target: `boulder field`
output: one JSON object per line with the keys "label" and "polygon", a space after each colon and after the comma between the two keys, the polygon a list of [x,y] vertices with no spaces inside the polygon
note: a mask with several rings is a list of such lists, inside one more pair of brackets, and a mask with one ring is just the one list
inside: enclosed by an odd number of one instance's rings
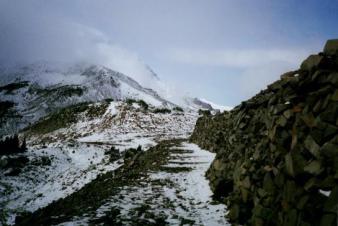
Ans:
{"label": "boulder field", "polygon": [[310,56],[303,62],[298,70],[282,74],[280,80],[273,83],[256,95],[228,112],[214,115],[206,114],[199,118],[190,140],[203,148],[208,149],[217,153],[216,157],[206,174],[216,198],[227,204],[228,210],[227,217],[233,224],[252,225],[337,225],[338,203],[338,39],[327,41],[323,52]]}

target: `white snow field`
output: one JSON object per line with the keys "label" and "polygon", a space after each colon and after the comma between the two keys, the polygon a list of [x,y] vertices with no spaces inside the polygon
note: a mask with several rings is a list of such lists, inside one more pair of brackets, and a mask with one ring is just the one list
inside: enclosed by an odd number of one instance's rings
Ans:
{"label": "white snow field", "polygon": [[[48,121],[54,114],[59,114],[55,120],[59,120],[61,109],[82,105],[86,110],[73,110],[74,121],[48,131],[50,124],[44,124],[39,132],[22,131],[18,134],[20,138],[26,137],[28,149],[25,153],[0,157],[0,224],[14,224],[16,216],[25,211],[32,212],[57,200],[66,197],[82,188],[100,175],[118,169],[124,163],[122,158],[112,161],[107,153],[114,146],[121,154],[127,149],[141,146],[144,151],[163,140],[178,139],[187,139],[192,132],[198,117],[198,109],[207,104],[199,100],[196,106],[190,101],[182,108],[159,95],[164,85],[148,67],[149,81],[156,86],[145,87],[131,77],[102,66],[87,64],[69,65],[42,62],[10,70],[0,70],[4,74],[0,83],[0,99],[13,104],[0,122],[0,139],[3,135],[16,133],[42,120]],[[193,167],[192,171],[173,174],[166,172],[153,172],[151,179],[175,180],[176,185],[157,188],[150,184],[134,191],[132,187],[127,188],[129,196],[116,201],[122,208],[122,213],[128,214],[128,207],[132,208],[129,198],[150,194],[152,189],[157,190],[159,197],[170,203],[176,203],[192,210],[187,211],[178,206],[174,208],[156,207],[156,210],[166,211],[169,223],[174,224],[185,219],[195,219],[196,224],[223,225],[224,205],[210,205],[211,193],[204,174],[215,155],[199,149],[191,144],[184,144],[183,148],[193,152],[180,154],[179,160],[188,159]],[[20,172],[13,173],[15,168],[6,166],[7,162],[13,161],[20,156],[28,158],[30,162],[21,167]],[[166,166],[183,165],[186,163],[174,162]],[[72,221],[72,226],[78,220],[83,223],[83,218]],[[94,114],[89,115],[90,108],[95,110]],[[97,108],[105,111],[97,115]],[[59,124],[54,120],[48,123]],[[149,196],[155,202],[156,198]],[[181,201],[181,196],[186,198]],[[216,219],[222,219],[219,223]]]}
{"label": "white snow field", "polygon": [[64,197],[78,190],[101,174],[115,169],[124,163],[122,159],[111,162],[105,152],[113,146],[119,149],[121,153],[128,148],[135,148],[141,145],[143,149],[156,145],[160,140],[178,138],[187,138],[193,129],[198,115],[194,112],[174,112],[167,114],[144,112],[136,104],[130,105],[123,102],[111,102],[102,117],[94,118],[89,118],[80,114],[77,122],[66,128],[62,128],[45,134],[32,135],[27,138],[28,152],[19,155],[27,156],[31,162],[39,162],[44,156],[51,160],[49,165],[27,165],[18,176],[4,176],[8,172],[0,169],[0,205],[3,215],[7,216],[7,224],[13,224],[17,212],[36,210],[47,205],[53,201]]}
{"label": "white snow field", "polygon": [[126,186],[122,188],[94,212],[89,212],[81,216],[77,216],[69,221],[58,225],[89,225],[93,220],[102,218],[113,209],[118,209],[120,214],[115,217],[120,219],[117,221],[123,225],[132,225],[133,218],[144,219],[146,222],[155,224],[158,223],[155,219],[162,218],[166,225],[204,225],[208,226],[229,225],[224,216],[227,210],[224,204],[217,203],[212,200],[212,193],[209,187],[205,174],[215,156],[215,154],[199,148],[197,145],[185,142],[179,146],[170,148],[173,152],[169,158],[168,164],[164,165],[162,170],[149,172],[149,176],[144,178],[144,183],[133,186]]}

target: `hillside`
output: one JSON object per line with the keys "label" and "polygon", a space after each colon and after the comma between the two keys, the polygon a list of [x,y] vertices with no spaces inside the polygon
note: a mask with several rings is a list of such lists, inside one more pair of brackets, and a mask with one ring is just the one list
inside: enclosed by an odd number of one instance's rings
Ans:
{"label": "hillside", "polygon": [[191,140],[203,148],[216,152],[216,157],[207,173],[211,188],[218,199],[227,204],[229,211],[227,217],[233,224],[257,225],[336,225],[338,206],[338,70],[338,40],[328,40],[322,53],[310,56],[301,64],[300,69],[283,74],[279,80],[270,85],[252,98],[243,102],[232,110],[215,116],[206,114],[197,121]]}
{"label": "hillside", "polygon": [[28,150],[23,153],[5,155],[0,158],[0,191],[1,221],[13,224],[16,215],[26,211],[34,211],[49,204],[53,201],[66,197],[75,192],[101,175],[115,170],[124,164],[123,158],[125,151],[139,146],[146,150],[163,140],[182,138],[186,138],[190,135],[198,115],[194,112],[188,111],[184,112],[177,108],[171,110],[161,107],[156,107],[141,101],[129,99],[125,101],[116,101],[108,100],[92,103],[81,103],[63,108],[41,118],[35,123],[20,132],[19,137],[26,139]]}
{"label": "hillside", "polygon": [[[215,220],[207,216],[212,212],[218,216],[226,207],[221,203],[210,209],[208,203],[212,201],[210,188],[201,188],[206,196],[198,197],[199,190],[193,189],[190,184],[208,183],[204,177],[205,170],[209,167],[214,155],[182,141],[190,136],[196,122],[199,108],[216,110],[199,100],[197,104],[190,101],[181,107],[167,100],[152,89],[147,88],[128,76],[102,66],[83,64],[72,65],[41,62],[8,70],[0,70],[3,74],[0,89],[1,107],[0,124],[1,146],[0,161],[0,224],[13,224],[28,220],[33,225],[45,220],[44,224],[50,224],[51,215],[48,210],[64,199],[69,200],[80,196],[82,200],[72,201],[62,208],[58,207],[60,218],[57,222],[61,223],[66,221],[75,222],[80,221],[84,224],[89,224],[97,219],[109,218],[111,213],[102,212],[100,204],[111,205],[107,197],[116,195],[118,199],[125,192],[134,189],[134,184],[139,180],[148,184],[148,190],[157,190],[150,199],[154,201],[147,213],[158,214],[157,210],[161,208],[161,216],[150,215],[145,220],[135,216],[135,209],[143,210],[145,203],[128,208],[123,203],[134,198],[137,193],[126,194],[112,210],[125,211],[119,217],[120,221],[152,222],[165,219],[172,224],[183,222],[211,222],[221,225],[226,219]],[[89,211],[88,200],[82,195],[82,191],[93,193],[92,187],[101,186],[103,182],[104,186],[94,191],[98,196],[94,204],[98,209],[99,217]],[[123,169],[140,174],[140,178],[134,176],[126,181],[113,178],[105,182],[100,180],[116,174],[128,178]],[[83,214],[93,215],[90,219],[75,215],[80,213],[71,209],[77,206],[83,206]],[[134,164],[140,158],[146,158],[148,164],[140,169]],[[148,150],[159,149],[165,153],[158,153],[159,159],[150,153],[148,158]],[[33,214],[38,213],[40,208],[45,218],[36,220]],[[160,83],[159,78],[148,68],[150,76],[149,80],[153,79]],[[157,200],[167,200],[166,206],[158,206]],[[167,142],[172,145],[162,149],[161,142]],[[176,214],[174,209],[182,206],[182,213]],[[152,165],[162,164],[154,172]],[[113,186],[109,183],[117,184],[113,190],[104,188]],[[168,197],[167,189],[176,195]],[[168,181],[157,186],[159,180]],[[149,175],[149,179],[145,180],[143,175]],[[191,164],[186,162],[186,158],[190,158]],[[182,151],[170,151],[176,148]],[[188,145],[189,151],[183,148]],[[10,137],[14,133],[19,136]]]}
{"label": "hillside", "polygon": [[[1,70],[3,80],[0,84],[0,115],[0,135],[11,134],[29,125],[34,123],[42,117],[62,108],[79,103],[102,101],[106,99],[120,101],[130,99],[142,100],[152,105],[172,108],[176,105],[166,100],[151,89],[142,86],[132,78],[120,73],[99,65],[79,64],[71,65],[46,62],[42,63],[38,63],[21,67]],[[154,77],[157,82],[158,77]]]}

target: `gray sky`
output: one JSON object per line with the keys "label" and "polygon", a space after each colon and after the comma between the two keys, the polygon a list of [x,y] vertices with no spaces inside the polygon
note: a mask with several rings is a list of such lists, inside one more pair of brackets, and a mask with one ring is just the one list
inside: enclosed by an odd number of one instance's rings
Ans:
{"label": "gray sky", "polygon": [[108,65],[127,74],[142,74],[143,62],[147,64],[167,83],[177,92],[204,98],[223,105],[235,105],[256,93],[278,77],[282,72],[295,69],[308,54],[319,52],[328,38],[338,38],[338,1],[298,1],[290,0],[280,1],[262,0],[258,1],[246,0],[169,0],[146,0],[140,1],[123,0],[119,1],[97,0],[60,0],[56,1],[10,0],[0,0],[0,65],[22,62],[33,62],[39,60],[70,61],[85,60]]}

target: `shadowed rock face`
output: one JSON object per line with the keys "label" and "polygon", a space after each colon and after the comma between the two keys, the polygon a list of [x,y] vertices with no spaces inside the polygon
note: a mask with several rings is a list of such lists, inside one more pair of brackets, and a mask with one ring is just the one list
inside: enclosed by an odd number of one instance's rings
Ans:
{"label": "shadowed rock face", "polygon": [[325,46],[324,52],[308,57],[302,64],[299,70],[283,74],[280,79],[252,98],[242,103],[231,111],[214,116],[210,115],[205,115],[198,120],[191,140],[203,147],[218,153],[207,173],[211,187],[216,197],[227,203],[230,210],[228,216],[232,223],[255,225],[336,225],[338,209],[338,40],[329,40]]}

